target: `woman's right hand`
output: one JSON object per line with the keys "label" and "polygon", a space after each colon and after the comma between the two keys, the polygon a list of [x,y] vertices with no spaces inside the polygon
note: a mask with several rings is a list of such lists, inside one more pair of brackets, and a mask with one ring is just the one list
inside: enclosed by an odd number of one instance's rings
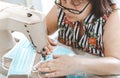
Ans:
{"label": "woman's right hand", "polygon": [[53,48],[53,47],[57,45],[57,43],[48,37],[47,38],[47,46],[45,46],[43,50],[45,54],[46,55],[50,54],[52,52]]}

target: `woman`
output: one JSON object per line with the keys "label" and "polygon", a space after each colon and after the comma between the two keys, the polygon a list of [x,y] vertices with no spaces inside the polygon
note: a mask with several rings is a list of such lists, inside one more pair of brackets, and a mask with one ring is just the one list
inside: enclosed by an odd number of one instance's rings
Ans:
{"label": "woman", "polygon": [[[91,74],[91,78],[103,77],[104,78],[109,76],[118,77],[118,74],[120,74],[120,41],[119,43],[120,37],[119,35],[120,31],[120,11],[111,0],[56,0],[55,3],[56,4],[52,9],[47,16],[47,22],[48,34],[52,34],[53,33],[58,29],[59,29],[59,35],[58,40],[59,42],[64,44],[73,48],[73,50],[80,50],[76,52],[79,53],[82,51],[87,53],[91,55],[98,56],[97,58],[87,57],[81,57],[80,54],[75,56],[56,55],[54,56],[54,60],[42,63],[38,66],[39,71],[44,72],[50,72],[45,74],[46,77],[54,77],[63,76],[76,73],[77,72],[84,72],[89,73]],[[88,78],[90,78],[89,75]]]}

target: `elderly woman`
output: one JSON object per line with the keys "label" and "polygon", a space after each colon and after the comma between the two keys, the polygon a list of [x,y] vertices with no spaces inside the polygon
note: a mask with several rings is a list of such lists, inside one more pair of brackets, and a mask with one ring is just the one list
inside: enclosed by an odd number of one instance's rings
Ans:
{"label": "elderly woman", "polygon": [[[112,2],[112,0],[55,0],[55,5],[49,13],[48,12],[47,19],[47,24],[48,34],[52,34],[53,33],[59,28],[59,32],[58,41],[63,44],[71,47],[78,55],[73,56],[59,55],[55,55],[54,58],[56,59],[47,62],[41,63],[40,63],[38,67],[39,71],[44,72],[49,72],[44,75],[47,77],[55,77],[68,75],[73,74],[77,72],[79,73],[84,72],[84,74],[89,75],[87,78],[92,78],[103,77],[101,78],[110,77],[119,77],[120,71],[120,34],[119,36],[120,30],[120,12],[119,8],[117,8],[115,3]],[[96,58],[92,58],[92,54],[94,56],[99,56]],[[46,48],[48,53],[49,50]],[[90,55],[88,56],[88,58],[86,54]],[[83,53],[81,56],[81,52]]]}

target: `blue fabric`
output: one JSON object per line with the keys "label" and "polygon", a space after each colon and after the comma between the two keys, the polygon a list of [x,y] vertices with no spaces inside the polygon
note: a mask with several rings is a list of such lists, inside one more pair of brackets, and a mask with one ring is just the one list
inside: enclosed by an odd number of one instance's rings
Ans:
{"label": "blue fabric", "polygon": [[[51,54],[46,56],[46,60],[44,61],[52,60],[53,59],[53,55],[70,55],[71,56],[76,54],[73,52],[73,51],[62,46],[57,46],[53,51]],[[43,61],[43,58],[42,59]]]}
{"label": "blue fabric", "polygon": [[[11,64],[8,72],[8,76],[11,75],[29,75],[31,73],[31,69],[34,63],[35,58],[36,54],[35,50],[32,46],[32,44],[28,41],[30,40],[24,39],[20,41],[15,47],[16,48],[13,48],[10,52],[12,53],[9,54],[12,59],[12,63]],[[14,57],[11,56],[15,55],[14,56]]]}
{"label": "blue fabric", "polygon": [[86,77],[78,75],[68,75],[67,78],[86,78]]}

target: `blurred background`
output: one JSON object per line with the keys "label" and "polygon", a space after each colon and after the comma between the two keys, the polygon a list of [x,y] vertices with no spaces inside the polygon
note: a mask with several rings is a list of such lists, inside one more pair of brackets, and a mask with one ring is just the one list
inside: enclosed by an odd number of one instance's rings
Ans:
{"label": "blurred background", "polygon": [[10,3],[22,5],[28,7],[32,7],[38,10],[46,13],[47,14],[50,9],[51,9],[54,4],[54,0],[2,0],[0,1],[5,1]]}

